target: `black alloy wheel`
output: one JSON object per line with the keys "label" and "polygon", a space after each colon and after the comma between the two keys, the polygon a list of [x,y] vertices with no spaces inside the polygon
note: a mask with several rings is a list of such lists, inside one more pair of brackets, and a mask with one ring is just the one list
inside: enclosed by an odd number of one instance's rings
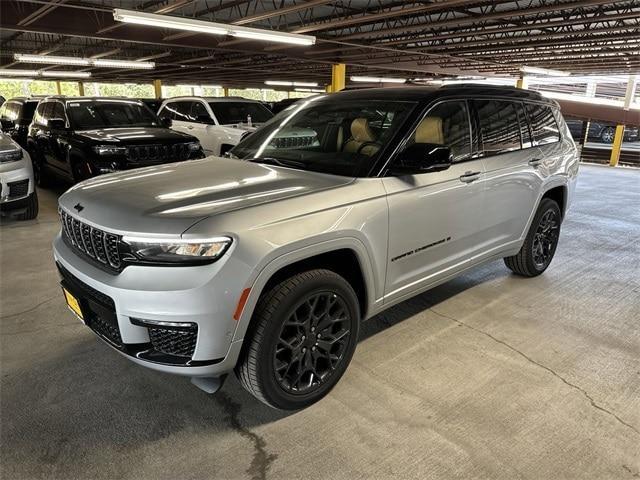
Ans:
{"label": "black alloy wheel", "polygon": [[550,262],[556,247],[559,235],[560,223],[555,210],[551,209],[546,211],[540,220],[533,239],[532,248],[533,261],[538,269],[544,269]]}

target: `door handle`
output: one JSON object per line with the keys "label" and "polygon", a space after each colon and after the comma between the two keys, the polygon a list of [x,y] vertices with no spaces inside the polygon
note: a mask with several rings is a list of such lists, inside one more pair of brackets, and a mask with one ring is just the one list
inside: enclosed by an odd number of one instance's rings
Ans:
{"label": "door handle", "polygon": [[480,178],[481,172],[477,171],[476,172],[468,171],[459,177],[460,181],[461,181],[465,183],[470,183]]}
{"label": "door handle", "polygon": [[530,160],[529,159],[528,164],[533,167],[537,167],[542,163],[542,159],[538,158],[534,158]]}

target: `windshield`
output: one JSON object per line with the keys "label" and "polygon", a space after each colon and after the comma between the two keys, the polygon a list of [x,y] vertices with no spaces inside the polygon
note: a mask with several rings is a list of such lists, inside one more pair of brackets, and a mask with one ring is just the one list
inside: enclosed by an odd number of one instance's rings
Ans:
{"label": "windshield", "polygon": [[93,101],[72,101],[67,103],[67,112],[71,124],[76,130],[115,127],[131,127],[160,126],[158,119],[147,107],[140,103],[123,100],[122,101],[112,100],[105,101],[101,100]]}
{"label": "windshield", "polygon": [[298,103],[277,115],[274,119],[243,140],[231,150],[230,155],[259,162],[277,164],[302,169],[347,176],[358,176],[366,174],[381,151],[403,124],[407,116],[416,104],[412,102],[333,99],[329,97],[315,97]]}
{"label": "windshield", "polygon": [[252,123],[264,123],[271,119],[273,115],[266,107],[259,103],[251,102],[240,102],[225,101],[223,102],[211,102],[209,104],[220,125],[243,123],[248,123],[248,118],[250,115]]}

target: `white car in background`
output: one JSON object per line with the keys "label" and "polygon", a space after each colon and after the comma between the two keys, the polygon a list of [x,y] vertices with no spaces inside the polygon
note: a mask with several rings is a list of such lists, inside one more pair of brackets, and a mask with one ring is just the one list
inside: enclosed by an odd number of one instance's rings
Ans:
{"label": "white car in background", "polygon": [[259,126],[272,118],[274,114],[260,102],[236,97],[174,97],[163,102],[158,112],[158,116],[162,119],[167,118],[172,120],[172,129],[193,135],[200,141],[206,155],[223,155],[234,146],[238,144],[243,136],[248,132],[252,132]]}
{"label": "white car in background", "polygon": [[0,214],[14,216],[22,220],[28,220],[36,218],[38,214],[38,200],[35,186],[32,162],[28,153],[6,134],[0,133]]}

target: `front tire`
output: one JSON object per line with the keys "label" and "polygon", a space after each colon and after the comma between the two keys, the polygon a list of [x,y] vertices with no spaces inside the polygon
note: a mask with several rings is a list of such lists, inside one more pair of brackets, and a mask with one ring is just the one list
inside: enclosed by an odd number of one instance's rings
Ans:
{"label": "front tire", "polygon": [[264,293],[258,302],[253,317],[254,326],[246,342],[235,372],[242,386],[258,399],[271,407],[284,410],[295,410],[307,407],[324,397],[338,382],[351,360],[357,344],[360,319],[360,311],[357,297],[352,287],[343,277],[329,270],[319,269],[297,274],[277,284]]}
{"label": "front tire", "polygon": [[555,253],[558,242],[562,217],[558,204],[550,198],[543,198],[531,224],[524,243],[516,255],[504,258],[505,265],[516,274],[527,277],[533,277],[541,274],[547,269]]}
{"label": "front tire", "polygon": [[613,143],[615,136],[615,129],[612,127],[606,127],[601,131],[600,136],[600,138],[602,143],[611,144]]}

